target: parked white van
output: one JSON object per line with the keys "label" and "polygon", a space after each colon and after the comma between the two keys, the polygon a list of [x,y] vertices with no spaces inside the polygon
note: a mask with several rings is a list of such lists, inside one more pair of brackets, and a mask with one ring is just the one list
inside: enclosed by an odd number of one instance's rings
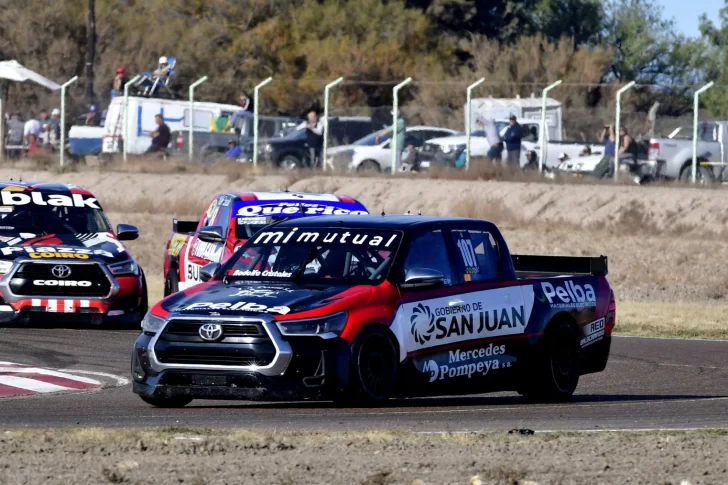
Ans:
{"label": "parked white van", "polygon": [[[143,154],[151,144],[151,133],[157,129],[154,118],[156,114],[161,114],[171,131],[181,131],[186,130],[190,127],[189,101],[139,97],[128,97],[128,131],[124,130],[123,97],[119,96],[112,99],[105,121],[102,154],[109,155],[122,152],[122,146],[119,142],[128,132],[127,149],[128,154]],[[194,130],[212,132],[215,126],[221,125],[217,122],[222,118],[231,119],[233,113],[240,110],[240,106],[205,102],[194,102]]]}

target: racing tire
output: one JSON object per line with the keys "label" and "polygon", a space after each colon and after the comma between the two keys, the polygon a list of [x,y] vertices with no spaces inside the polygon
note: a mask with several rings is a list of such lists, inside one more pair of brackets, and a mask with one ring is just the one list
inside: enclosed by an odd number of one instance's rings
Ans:
{"label": "racing tire", "polygon": [[[715,183],[715,177],[710,167],[698,166],[696,174],[696,182],[701,185],[709,185]],[[687,164],[680,173],[679,181],[685,183],[692,183],[692,164]]]}
{"label": "racing tire", "polygon": [[287,171],[298,170],[303,168],[303,162],[296,157],[292,155],[286,155],[279,161],[278,166],[279,168]]}
{"label": "racing tire", "polygon": [[356,339],[352,347],[351,358],[352,365],[349,391],[344,398],[345,401],[356,404],[376,404],[387,400],[394,393],[398,379],[398,350],[386,330],[373,326],[364,330]]}
{"label": "racing tire", "polygon": [[144,396],[140,395],[139,397],[146,403],[155,407],[162,408],[180,408],[185,406],[190,403],[194,399],[185,397],[152,397]]}
{"label": "racing tire", "polygon": [[520,392],[529,402],[562,402],[570,400],[577,387],[581,371],[579,336],[577,329],[573,326],[566,322],[557,322],[548,328],[540,347],[537,352],[536,357],[527,370],[528,374],[524,388]]}
{"label": "racing tire", "polygon": [[379,164],[375,161],[371,160],[364,160],[357,168],[357,172],[381,172],[381,168]]}
{"label": "racing tire", "polygon": [[164,288],[164,297],[168,296],[179,291],[179,277],[176,268],[171,268],[165,281]]}

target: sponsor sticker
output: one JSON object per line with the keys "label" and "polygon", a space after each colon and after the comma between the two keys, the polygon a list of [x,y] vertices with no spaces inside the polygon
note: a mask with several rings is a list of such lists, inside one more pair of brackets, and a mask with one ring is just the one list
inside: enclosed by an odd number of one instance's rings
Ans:
{"label": "sponsor sticker", "polygon": [[168,254],[175,257],[178,256],[188,237],[183,235],[176,234],[171,238]]}
{"label": "sponsor sticker", "polygon": [[424,360],[422,364],[421,372],[430,374],[429,383],[460,377],[470,378],[474,375],[486,376],[491,370],[510,368],[514,359],[506,355],[506,345],[495,345],[491,343],[489,346],[465,350],[457,349],[438,355],[446,355],[444,362],[438,364],[438,359],[432,358]]}
{"label": "sponsor sticker", "polygon": [[234,270],[231,276],[240,277],[261,277],[286,278],[290,278],[294,273],[283,271],[271,271],[249,270]]}
{"label": "sponsor sticker", "polygon": [[32,204],[46,206],[47,205],[59,207],[77,207],[81,208],[85,207],[100,210],[101,208],[97,203],[97,199],[79,194],[64,195],[60,194],[48,194],[41,192],[33,192],[25,193],[10,191],[0,191],[0,199],[3,206],[11,206]]}
{"label": "sponsor sticker", "polygon": [[247,302],[237,302],[233,303],[223,302],[219,303],[205,302],[199,302],[178,308],[177,311],[208,310],[220,310],[265,313],[274,313],[282,315],[288,314],[290,312],[290,308],[285,306],[269,306],[262,304]]}
{"label": "sponsor sticker", "polygon": [[325,215],[365,215],[369,213],[361,205],[344,202],[303,202],[277,201],[261,203],[254,203],[243,201],[238,201],[233,206],[233,213],[235,218],[241,218],[257,216],[276,217],[308,216]]}
{"label": "sponsor sticker", "polygon": [[312,244],[316,243],[326,245],[359,245],[368,247],[386,249],[397,245],[402,233],[391,231],[376,231],[320,229],[315,229],[299,231],[298,227],[287,230],[274,230],[261,232],[254,239],[253,244]]}
{"label": "sponsor sticker", "polygon": [[537,297],[540,302],[547,302],[553,308],[584,308],[596,306],[596,292],[591,284],[577,284],[570,280],[566,280],[561,284],[553,284],[550,282],[541,282],[540,284],[543,296]]}
{"label": "sponsor sticker", "polygon": [[103,256],[109,258],[113,257],[112,253],[104,250],[96,250],[66,247],[59,247],[24,246],[22,247],[8,247],[0,248],[0,252],[7,257],[13,255],[22,256],[18,253],[27,253],[29,257],[34,259],[51,258],[86,259],[93,255]]}
{"label": "sponsor sticker", "polygon": [[233,293],[230,294],[230,297],[245,297],[268,298],[274,298],[278,296],[282,293],[289,293],[295,290],[288,288],[245,288],[243,289],[238,289]]}
{"label": "sponsor sticker", "polygon": [[223,251],[223,245],[215,243],[211,243],[196,239],[191,252],[192,256],[207,260],[213,262],[219,262]]}
{"label": "sponsor sticker", "polygon": [[240,217],[236,219],[238,225],[264,225],[268,224],[268,219],[265,217]]}
{"label": "sponsor sticker", "polygon": [[76,287],[91,287],[93,282],[87,281],[58,280],[34,280],[32,285],[39,286],[53,286]]}
{"label": "sponsor sticker", "polygon": [[[532,286],[487,290],[458,295],[458,301],[455,305],[452,297],[438,298],[404,305],[404,318],[401,324],[409,328],[403,330],[405,349],[410,351],[467,341],[514,335],[524,334],[531,314],[533,303]],[[520,298],[521,291],[525,297]]]}
{"label": "sponsor sticker", "polygon": [[580,341],[581,347],[586,347],[600,340],[602,340],[605,334],[605,318],[602,318],[584,325],[584,338]]}

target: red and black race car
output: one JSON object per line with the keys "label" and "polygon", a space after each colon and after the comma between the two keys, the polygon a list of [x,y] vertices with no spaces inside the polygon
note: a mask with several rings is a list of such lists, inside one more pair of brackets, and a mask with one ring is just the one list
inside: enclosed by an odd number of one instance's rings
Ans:
{"label": "red and black race car", "polygon": [[219,194],[211,200],[199,221],[173,221],[173,233],[166,246],[164,258],[165,296],[201,283],[200,269],[210,263],[222,263],[255,233],[274,221],[279,221],[287,218],[350,214],[355,215],[368,214],[367,210],[359,201],[347,196],[317,193],[287,192],[252,192]]}
{"label": "red and black race car", "polygon": [[137,239],[139,235],[137,227],[121,223],[114,232],[97,199],[89,192],[77,186],[54,183],[0,181],[0,318],[0,322],[39,320],[55,322],[61,320],[99,324],[106,322],[132,324],[141,321],[148,308],[146,283],[141,269],[120,241]]}
{"label": "red and black race car", "polygon": [[581,375],[605,369],[616,315],[614,295],[606,279],[607,258],[512,256],[499,230],[490,222],[470,219],[415,216],[364,216],[301,218],[275,223],[258,232],[223,265],[212,264],[202,269],[204,283],[163,299],[146,315],[132,355],[133,391],[151,405],[182,406],[194,399],[301,399],[354,398],[360,402],[397,397],[463,394],[510,390],[538,400],[565,400],[572,396]]}

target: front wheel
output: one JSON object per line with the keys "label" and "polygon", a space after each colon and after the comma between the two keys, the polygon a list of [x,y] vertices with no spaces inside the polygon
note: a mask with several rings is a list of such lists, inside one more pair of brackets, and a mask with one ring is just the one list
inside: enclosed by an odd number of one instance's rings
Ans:
{"label": "front wheel", "polygon": [[558,402],[570,400],[578,384],[581,370],[580,359],[579,335],[575,327],[566,322],[559,322],[549,328],[546,333],[534,360],[528,370],[525,385],[521,392],[527,400],[537,402]]}
{"label": "front wheel", "polygon": [[381,168],[379,164],[372,160],[364,160],[357,168],[357,172],[363,172],[374,173],[381,172]]}
{"label": "front wheel", "polygon": [[279,163],[279,167],[284,170],[290,171],[300,169],[303,165],[301,161],[296,157],[292,155],[285,155]]}
{"label": "front wheel", "polygon": [[176,268],[170,268],[168,275],[165,281],[164,290],[164,297],[168,296],[179,291],[179,279]]}
{"label": "front wheel", "polygon": [[190,403],[194,399],[183,397],[176,397],[172,398],[168,397],[154,397],[142,396],[138,396],[146,403],[156,407],[163,408],[180,408],[185,406]]}
{"label": "front wheel", "polygon": [[371,327],[358,336],[352,348],[352,361],[351,398],[366,403],[375,403],[387,400],[394,392],[398,376],[398,351],[388,334],[385,330],[375,327]]}

